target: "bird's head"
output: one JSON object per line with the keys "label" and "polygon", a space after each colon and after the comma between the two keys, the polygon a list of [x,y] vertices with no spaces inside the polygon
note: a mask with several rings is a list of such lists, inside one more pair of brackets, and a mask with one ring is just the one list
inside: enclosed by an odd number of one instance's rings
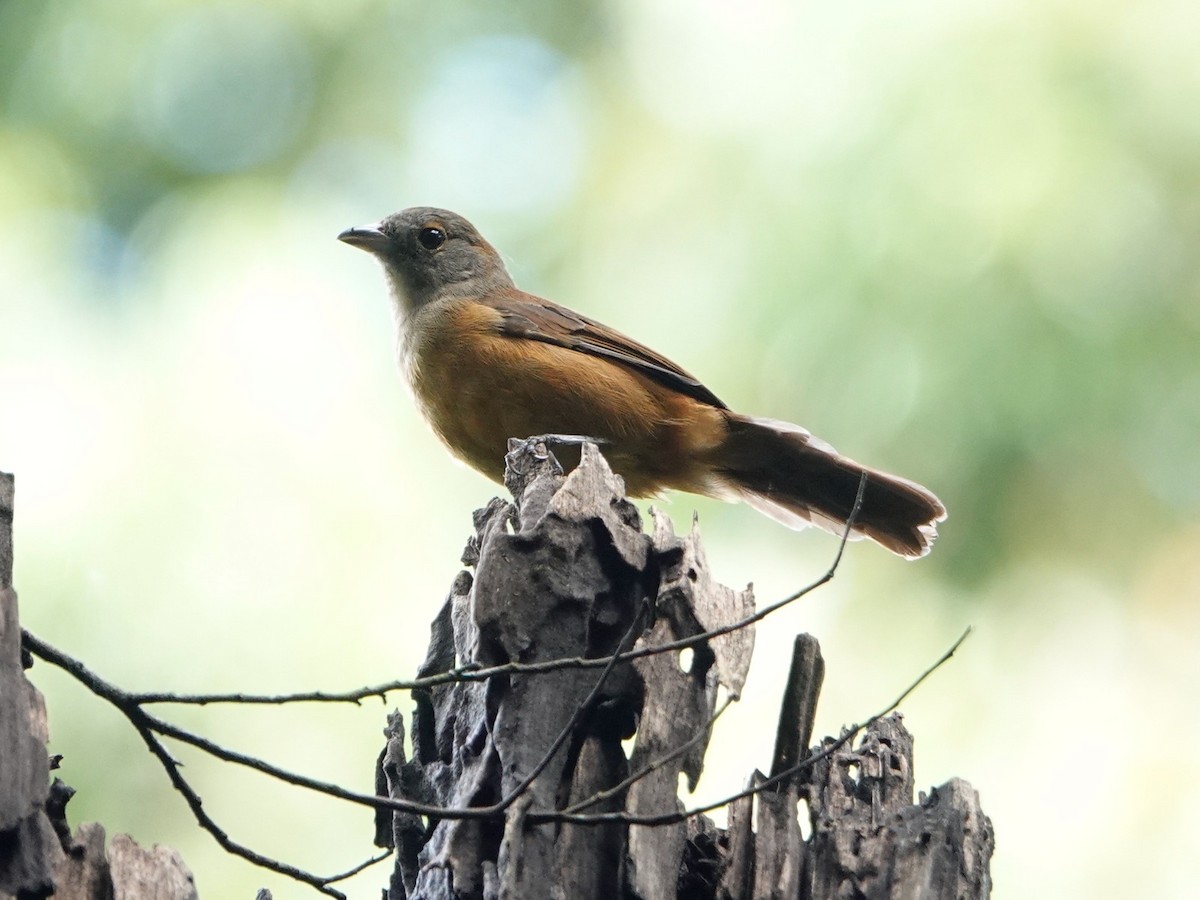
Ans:
{"label": "bird's head", "polygon": [[495,289],[514,286],[498,253],[464,217],[450,211],[428,207],[413,207],[388,216],[377,224],[347,229],[338,235],[339,240],[372,253],[383,265],[396,298],[406,312],[413,312],[428,304],[447,298],[481,296]]}

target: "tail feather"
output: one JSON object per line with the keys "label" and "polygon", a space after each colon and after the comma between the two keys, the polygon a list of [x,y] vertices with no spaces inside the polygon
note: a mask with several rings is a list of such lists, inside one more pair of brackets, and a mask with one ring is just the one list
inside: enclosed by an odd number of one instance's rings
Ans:
{"label": "tail feather", "polygon": [[946,509],[934,494],[917,483],[858,464],[796,425],[776,420],[748,417],[729,413],[727,437],[714,454],[713,471],[726,490],[749,505],[790,527],[799,528],[811,524],[838,535],[842,534],[855,502],[863,472],[867,475],[862,502],[851,531],[851,538],[867,537],[896,554],[912,559],[927,555],[937,534],[937,524],[946,518]]}

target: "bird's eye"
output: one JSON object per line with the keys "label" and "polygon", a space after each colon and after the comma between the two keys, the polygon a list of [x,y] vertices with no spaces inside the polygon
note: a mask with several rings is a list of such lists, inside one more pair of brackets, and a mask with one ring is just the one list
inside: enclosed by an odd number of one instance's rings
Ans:
{"label": "bird's eye", "polygon": [[418,240],[422,247],[430,251],[436,250],[444,244],[447,238],[446,232],[442,228],[429,226],[420,229],[418,236]]}

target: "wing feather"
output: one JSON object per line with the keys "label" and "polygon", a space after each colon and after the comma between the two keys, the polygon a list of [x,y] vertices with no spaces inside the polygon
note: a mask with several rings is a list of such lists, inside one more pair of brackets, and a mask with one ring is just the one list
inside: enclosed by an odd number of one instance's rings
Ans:
{"label": "wing feather", "polygon": [[662,355],[603,324],[550,301],[517,291],[507,291],[489,296],[486,302],[500,314],[499,330],[504,336],[535,340],[610,360],[639,372],[656,381],[710,406],[725,410],[726,405],[696,378]]}

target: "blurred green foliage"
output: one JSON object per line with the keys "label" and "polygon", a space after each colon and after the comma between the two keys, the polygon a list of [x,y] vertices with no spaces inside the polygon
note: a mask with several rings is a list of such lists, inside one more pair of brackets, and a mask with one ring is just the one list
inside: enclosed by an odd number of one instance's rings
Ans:
{"label": "blurred green foliage", "polygon": [[[961,774],[979,786],[998,827],[997,897],[1168,895],[1191,883],[1180,859],[1200,776],[1146,773],[1141,741],[1200,738],[1185,714],[1200,688],[1200,474],[1200,11],[1181,0],[1024,3],[637,2],[504,4],[113,2],[0,2],[0,467],[18,474],[18,579],[26,624],[131,687],[191,690],[343,687],[411,673],[470,520],[493,488],[450,463],[416,417],[390,364],[391,320],[378,272],[332,239],[341,229],[416,203],[450,207],[472,218],[508,258],[518,282],[631,332],[700,374],[734,408],[800,422],[854,456],[930,484],[952,511],[933,556],[911,568],[857,546],[836,586],[761,642],[739,730],[754,740],[719,739],[703,788],[715,798],[764,761],[788,630],[813,629],[831,657],[825,728],[863,716],[972,620],[980,627],[955,675],[930,684],[912,703],[923,782]],[[207,896],[245,896],[270,880],[215,851],[120,722],[38,666],[67,780],[82,789],[71,813],[183,848]],[[189,758],[207,802],[240,840],[320,870],[347,867],[367,851],[368,815],[320,806]],[[208,712],[191,719],[210,733],[298,768],[366,788],[383,718],[362,711]],[[764,600],[821,570],[831,542],[787,533],[746,511],[700,502],[711,554],[726,581],[754,579]],[[1137,833],[1138,879],[1123,865]],[[691,512],[693,498],[673,499],[677,520]],[[353,883],[371,892],[382,877],[370,872]],[[1135,778],[1139,796],[1110,805]]]}

